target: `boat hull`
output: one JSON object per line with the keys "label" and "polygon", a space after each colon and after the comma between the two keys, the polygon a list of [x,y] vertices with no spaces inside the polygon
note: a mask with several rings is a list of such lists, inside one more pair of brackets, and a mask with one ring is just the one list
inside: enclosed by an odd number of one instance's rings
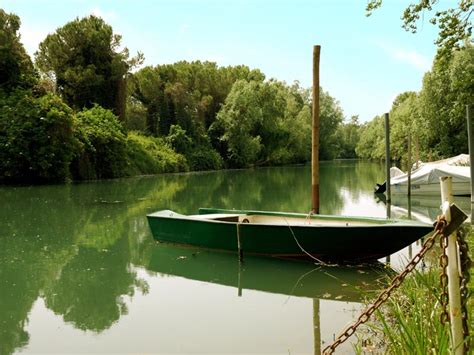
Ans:
{"label": "boat hull", "polygon": [[[240,251],[246,254],[291,258],[316,258],[320,260],[337,262],[341,261],[350,262],[370,261],[387,256],[411,244],[432,230],[432,225],[405,221],[398,221],[370,218],[315,216],[309,217],[303,214],[298,214],[271,212],[201,209],[202,215],[228,215],[227,220],[200,218],[196,216],[183,216],[170,211],[161,211],[147,216],[153,236],[157,241],[185,244],[206,248],[234,252]],[[264,223],[257,221],[264,215],[274,218]],[[245,223],[246,217],[256,219],[257,223]],[[308,222],[306,224],[295,222],[300,219]]]}

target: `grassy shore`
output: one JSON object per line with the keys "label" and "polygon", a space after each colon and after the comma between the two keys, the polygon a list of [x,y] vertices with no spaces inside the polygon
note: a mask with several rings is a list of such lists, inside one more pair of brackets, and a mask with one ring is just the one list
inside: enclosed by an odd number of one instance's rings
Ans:
{"label": "grassy shore", "polygon": [[[440,300],[441,291],[440,280],[440,268],[437,263],[441,251],[437,243],[425,257],[424,267],[415,269],[379,310],[375,312],[368,324],[357,331],[358,342],[355,346],[355,352],[359,354],[376,353],[399,354],[444,354],[449,353],[450,345],[450,336],[449,323],[443,324],[440,320],[440,315],[442,310]],[[474,301],[472,297],[468,298],[467,306],[471,348],[474,344]],[[466,229],[466,238],[468,242],[471,260],[473,259],[474,241],[474,231],[469,225]],[[471,279],[469,283],[470,295],[474,290],[474,277],[471,263]]]}

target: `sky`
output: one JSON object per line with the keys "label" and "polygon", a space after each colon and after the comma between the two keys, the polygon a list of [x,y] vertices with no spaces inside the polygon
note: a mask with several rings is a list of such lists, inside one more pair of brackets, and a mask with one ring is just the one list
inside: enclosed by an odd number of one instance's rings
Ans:
{"label": "sky", "polygon": [[[437,28],[428,22],[428,14],[419,24],[419,31],[415,34],[408,33],[402,27],[401,14],[410,1],[400,0],[384,0],[383,6],[370,17],[365,16],[366,0],[77,0],[0,0],[0,8],[18,15],[22,23],[20,30],[22,42],[30,55],[34,54],[39,44],[46,36],[73,19],[93,14],[101,17],[114,28],[114,32],[122,35],[122,45],[128,48],[132,56],[139,51],[145,55],[145,65],[167,64],[182,60],[210,60],[221,66],[244,64],[261,70],[267,77],[292,83],[296,80],[304,87],[312,87],[312,54],[314,45],[321,45],[320,86],[338,100],[347,119],[356,114],[362,123],[389,111],[394,98],[403,91],[420,91],[424,73],[430,69],[436,50]],[[455,6],[456,0],[443,0],[444,5]]]}

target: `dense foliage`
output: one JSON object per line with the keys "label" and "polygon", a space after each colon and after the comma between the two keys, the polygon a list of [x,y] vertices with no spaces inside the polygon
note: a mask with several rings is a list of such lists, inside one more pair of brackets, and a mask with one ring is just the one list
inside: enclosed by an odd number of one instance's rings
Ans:
{"label": "dense foliage", "polygon": [[18,32],[21,23],[19,17],[13,14],[8,14],[0,8],[0,90],[8,91],[14,88],[28,88],[32,86],[36,80],[37,76],[33,68],[33,64],[20,41],[20,36]]}
{"label": "dense foliage", "polygon": [[126,153],[127,165],[125,171],[126,175],[131,176],[145,174],[155,174],[169,172],[180,172],[190,170],[186,158],[181,154],[175,152],[163,139],[146,136],[138,132],[129,132],[126,139]]}
{"label": "dense foliage", "polygon": [[358,120],[358,116],[352,116],[350,120],[347,123],[343,122],[338,128],[335,138],[338,145],[338,157],[344,159],[352,159],[357,158],[356,147],[359,141],[360,137],[360,125]]}
{"label": "dense foliage", "polygon": [[84,179],[111,178],[121,176],[126,165],[125,152],[125,146],[126,136],[120,123],[115,115],[111,111],[98,106],[88,109],[84,109],[76,115],[76,135],[81,143],[81,147],[73,164],[73,177],[79,179]]}
{"label": "dense foliage", "polygon": [[[127,122],[127,126],[134,129],[141,129],[156,136],[165,137],[176,151],[185,155],[192,170],[218,169],[223,166],[238,167],[264,164],[268,165],[283,164],[308,161],[310,157],[311,104],[307,90],[301,89],[297,83],[291,86],[273,80],[265,81],[264,75],[259,70],[250,70],[247,66],[220,67],[210,62],[188,62],[183,61],[174,64],[143,68],[132,76]],[[321,152],[322,158],[330,159],[337,155],[335,132],[342,121],[342,112],[336,100],[323,92],[321,100]]]}
{"label": "dense foliage", "polygon": [[[272,81],[268,82],[246,81],[242,80],[235,83],[211,130],[222,133],[216,138],[221,142],[220,151],[232,167],[242,167],[257,164],[279,164],[307,160],[310,147],[310,117],[299,115],[304,106],[303,100],[297,91],[291,92],[284,84]],[[298,134],[302,134],[301,140],[296,139]],[[301,149],[300,144],[308,143]]]}
{"label": "dense foliage", "polygon": [[140,55],[136,58],[129,59],[129,54],[126,48],[119,52],[121,36],[113,33],[112,27],[99,18],[92,15],[81,19],[76,19],[57,29],[55,33],[48,35],[44,41],[40,43],[38,52],[36,54],[36,65],[45,73],[50,74],[56,85],[56,90],[69,106],[77,110],[84,108],[91,108],[94,104],[98,104],[105,108],[112,110],[123,119],[125,110],[125,76],[136,62],[142,60]]}
{"label": "dense foliage", "polygon": [[9,95],[0,94],[0,180],[6,182],[33,182],[62,181],[69,176],[69,164],[72,159],[76,145],[76,140],[73,134],[73,112],[59,97],[50,94],[37,98],[32,95],[30,91],[17,90]]}
{"label": "dense foliage", "polygon": [[215,120],[216,115],[231,89],[235,81],[240,79],[249,80],[263,81],[265,77],[259,70],[250,70],[247,66],[219,67],[214,62],[190,62],[182,61],[174,64],[164,65],[158,65],[154,67],[148,66],[135,73],[131,79],[131,97],[146,109],[146,128],[149,133],[162,136],[168,135],[170,127],[174,125],[180,125],[193,138],[204,133]]}

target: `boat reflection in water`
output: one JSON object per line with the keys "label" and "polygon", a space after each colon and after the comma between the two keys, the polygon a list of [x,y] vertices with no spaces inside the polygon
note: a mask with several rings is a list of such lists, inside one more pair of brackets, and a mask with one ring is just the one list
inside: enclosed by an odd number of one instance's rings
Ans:
{"label": "boat reflection in water", "polygon": [[[435,221],[437,217],[441,214],[441,199],[440,195],[412,196],[411,197],[404,195],[393,195],[391,198],[391,204],[390,208],[391,212],[391,217],[400,219],[407,218],[427,223],[431,223]],[[456,205],[467,214],[471,217],[471,200],[470,196],[454,196],[453,198]],[[376,201],[386,204],[386,199],[384,194],[376,194]]]}
{"label": "boat reflection in water", "polygon": [[217,252],[195,248],[162,243],[158,243],[153,249],[151,259],[146,269],[161,273],[238,288],[239,294],[245,289],[302,297],[315,298],[327,298],[354,302],[358,302],[362,300],[361,288],[367,289],[369,285],[375,289],[380,288],[382,280],[391,272],[382,263],[368,266],[323,266],[305,262],[253,256],[246,256],[241,264],[236,255],[232,253]]}
{"label": "boat reflection in water", "polygon": [[[341,324],[334,326],[333,318],[338,316],[334,312],[340,313],[342,309],[347,308],[347,302],[361,303],[371,290],[376,291],[386,286],[388,277],[393,274],[393,270],[380,263],[363,266],[324,266],[303,262],[253,256],[245,256],[243,262],[239,262],[235,254],[175,245],[164,243],[157,243],[152,249],[146,269],[161,274],[181,277],[187,279],[236,288],[236,297],[241,295],[244,303],[246,291],[250,294],[254,291],[284,295],[289,297],[308,298],[313,300],[312,305],[307,311],[313,313],[314,343],[314,353],[320,353],[322,342],[321,325],[324,331],[325,323],[330,322],[332,327],[330,337],[326,334],[326,342],[332,340],[332,336],[340,331]],[[331,314],[329,320],[320,316],[320,306],[322,313],[327,312],[324,308],[327,304],[320,304],[320,300],[341,301],[339,306],[329,305]],[[358,316],[357,311],[350,316],[354,319]],[[351,349],[349,341],[345,349]],[[347,323],[347,318],[342,324]]]}

